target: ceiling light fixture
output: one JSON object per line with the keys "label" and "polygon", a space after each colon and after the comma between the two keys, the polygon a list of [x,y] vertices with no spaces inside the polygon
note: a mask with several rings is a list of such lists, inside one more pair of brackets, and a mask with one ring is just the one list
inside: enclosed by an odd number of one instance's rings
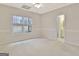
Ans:
{"label": "ceiling light fixture", "polygon": [[40,3],[33,3],[34,5],[34,7],[39,8],[43,5]]}
{"label": "ceiling light fixture", "polygon": [[22,5],[22,8],[26,9],[30,9],[31,7],[27,5]]}

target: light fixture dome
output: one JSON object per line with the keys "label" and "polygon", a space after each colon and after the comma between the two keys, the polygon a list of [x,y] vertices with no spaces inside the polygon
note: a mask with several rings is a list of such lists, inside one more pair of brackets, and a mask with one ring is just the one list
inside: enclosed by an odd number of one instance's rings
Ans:
{"label": "light fixture dome", "polygon": [[39,8],[43,5],[40,3],[33,3],[34,5],[34,7]]}

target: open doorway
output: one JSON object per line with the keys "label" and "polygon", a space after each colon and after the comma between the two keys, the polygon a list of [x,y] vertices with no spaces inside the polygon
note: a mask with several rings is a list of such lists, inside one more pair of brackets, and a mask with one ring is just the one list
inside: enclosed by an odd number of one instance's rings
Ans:
{"label": "open doorway", "polygon": [[64,42],[64,26],[65,16],[63,15],[59,15],[57,18],[57,40],[62,41],[60,42]]}

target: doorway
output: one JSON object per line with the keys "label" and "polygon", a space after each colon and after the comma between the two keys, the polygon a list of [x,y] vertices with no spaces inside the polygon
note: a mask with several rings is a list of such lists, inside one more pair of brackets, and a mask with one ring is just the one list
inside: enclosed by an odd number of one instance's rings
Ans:
{"label": "doorway", "polygon": [[59,15],[57,18],[57,40],[63,42],[64,42],[64,26],[65,16],[63,15]]}

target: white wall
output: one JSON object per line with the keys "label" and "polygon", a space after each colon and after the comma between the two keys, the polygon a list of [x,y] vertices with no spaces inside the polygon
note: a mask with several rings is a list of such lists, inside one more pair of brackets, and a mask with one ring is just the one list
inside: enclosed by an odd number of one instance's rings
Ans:
{"label": "white wall", "polygon": [[64,14],[65,16],[65,42],[74,43],[75,44],[79,44],[79,4],[74,4],[61,8],[57,9],[53,11],[43,14],[42,17],[41,22],[42,20],[42,30],[41,35],[46,38],[53,40],[56,40],[57,36],[57,27],[56,29],[57,25],[56,23],[57,17],[58,16]]}
{"label": "white wall", "polygon": [[[26,39],[24,40],[26,40],[30,38],[33,38],[40,37],[40,15],[35,13],[30,12],[18,9],[19,8],[14,8],[6,6],[0,5],[0,44],[9,43],[7,42],[12,42],[22,40]],[[13,33],[12,30],[12,16],[14,16],[15,15],[19,15],[29,17],[33,18],[32,19],[32,24],[33,22],[32,27],[32,32],[28,33]]]}
{"label": "white wall", "polygon": [[56,38],[56,16],[54,16],[54,13],[45,13],[47,14],[43,14],[41,19],[41,23],[42,27],[41,25],[42,29],[41,36],[45,38],[55,40]]}

